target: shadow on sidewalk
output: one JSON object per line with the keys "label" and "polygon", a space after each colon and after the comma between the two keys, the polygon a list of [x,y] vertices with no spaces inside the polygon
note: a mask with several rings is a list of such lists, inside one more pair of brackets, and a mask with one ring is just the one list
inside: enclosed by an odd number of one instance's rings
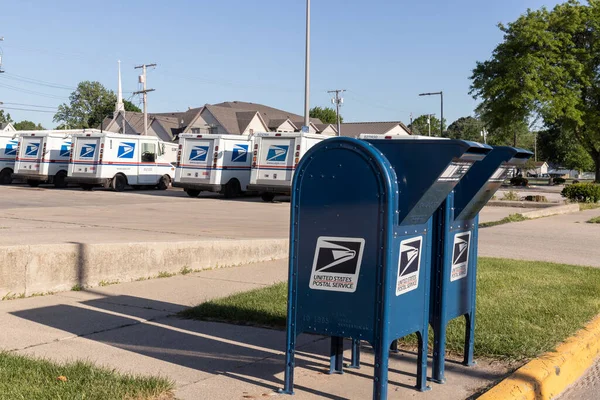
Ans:
{"label": "shadow on sidewalk", "polygon": [[[285,332],[251,327],[182,319],[175,317],[163,317],[155,321],[140,321],[134,318],[146,318],[149,309],[169,311],[181,309],[182,305],[128,296],[109,296],[104,298],[80,302],[97,309],[91,309],[68,305],[58,305],[11,312],[15,316],[117,348],[174,364],[215,375],[222,375],[275,391],[283,386],[283,381],[277,377],[284,369]],[[323,365],[308,358],[297,358],[297,366],[324,371]],[[333,399],[337,397],[308,388],[298,387],[321,397]],[[299,344],[310,344],[319,338],[306,335]],[[78,354],[77,356],[93,360],[92,354]]]}

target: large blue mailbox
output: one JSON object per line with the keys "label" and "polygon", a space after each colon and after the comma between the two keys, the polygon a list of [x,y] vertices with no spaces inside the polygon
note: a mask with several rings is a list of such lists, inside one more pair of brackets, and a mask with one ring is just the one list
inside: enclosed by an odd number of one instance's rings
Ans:
{"label": "large blue mailbox", "polygon": [[419,339],[417,375],[417,389],[426,390],[428,324],[429,320],[429,292],[431,261],[431,216],[474,161],[484,157],[490,148],[463,141],[449,140],[430,141],[425,139],[406,141],[374,140],[370,143],[348,138],[333,138],[315,145],[302,159],[296,171],[292,188],[286,365],[284,393],[293,393],[293,376],[296,337],[304,331],[332,337],[332,363],[334,372],[342,372],[343,338],[368,341],[375,349],[374,398],[387,398],[388,347],[398,338],[416,332]]}
{"label": "large blue mailbox", "polygon": [[477,260],[478,228],[478,214],[498,189],[506,177],[510,168],[524,164],[531,156],[531,152],[511,147],[497,146],[483,160],[473,165],[448,196],[436,212],[433,219],[434,233],[433,268],[431,288],[430,319],[434,334],[432,380],[439,383],[444,383],[444,367],[446,332],[447,325],[450,320],[465,315],[466,322],[464,364],[473,365]]}

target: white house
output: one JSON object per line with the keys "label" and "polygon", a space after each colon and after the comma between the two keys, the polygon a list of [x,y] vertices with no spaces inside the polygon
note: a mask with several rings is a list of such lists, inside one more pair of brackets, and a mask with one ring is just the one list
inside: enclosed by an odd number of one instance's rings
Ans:
{"label": "white house", "polygon": [[535,176],[539,177],[543,175],[547,175],[549,170],[549,166],[547,162],[543,161],[539,162],[535,162],[534,164],[534,168],[530,169],[526,172],[527,176]]}
{"label": "white house", "polygon": [[5,132],[15,132],[16,130],[12,124],[13,123],[8,122],[6,123],[0,123],[0,131]]}
{"label": "white house", "polygon": [[360,122],[342,123],[340,128],[341,132],[341,136],[352,137],[358,137],[359,135],[364,133],[369,134],[394,135],[410,135],[410,130],[401,121],[387,121],[385,122]]}

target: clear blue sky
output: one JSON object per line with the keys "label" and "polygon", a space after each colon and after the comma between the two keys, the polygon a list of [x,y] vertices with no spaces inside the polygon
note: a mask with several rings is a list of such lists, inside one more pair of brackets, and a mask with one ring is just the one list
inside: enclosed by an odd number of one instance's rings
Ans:
{"label": "clear blue sky", "polygon": [[[234,0],[142,1],[20,0],[3,2],[0,23],[5,74],[0,77],[0,101],[54,107],[67,100],[71,91],[81,80],[96,80],[115,91],[117,83],[117,60],[121,59],[125,99],[138,87],[136,63],[157,63],[159,67],[149,72],[148,86],[157,90],[149,95],[149,112],[176,111],[222,101],[240,100],[260,103],[303,114],[305,0]],[[408,123],[410,114],[439,113],[439,97],[419,98],[417,93],[444,90],[445,116],[448,122],[472,113],[476,103],[468,94],[470,74],[477,60],[486,60],[502,37],[496,26],[498,22],[511,22],[528,8],[553,7],[557,0],[429,0],[413,1],[391,0],[312,0],[311,106],[330,106],[328,89],[347,88],[342,114],[346,121],[401,120]],[[30,119],[52,129],[52,113],[8,110],[15,120]],[[30,92],[11,90],[6,85]]]}

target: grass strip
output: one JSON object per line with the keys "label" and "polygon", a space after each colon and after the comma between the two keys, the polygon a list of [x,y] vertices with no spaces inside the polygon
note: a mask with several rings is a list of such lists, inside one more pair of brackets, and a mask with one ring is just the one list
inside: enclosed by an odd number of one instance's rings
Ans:
{"label": "grass strip", "polygon": [[600,225],[600,215],[599,217],[595,217],[587,221],[589,223],[599,223]]}
{"label": "grass strip", "polygon": [[489,227],[505,224],[515,222],[519,222],[527,220],[528,218],[518,213],[514,213],[516,214],[511,214],[508,216],[500,220],[496,221],[483,222],[478,225],[480,228],[484,228]]}
{"label": "grass strip", "polygon": [[111,370],[96,367],[87,362],[56,363],[45,360],[29,358],[4,352],[0,354],[0,399],[25,399],[29,400],[70,399],[103,400],[112,399],[139,400],[165,400],[173,398],[172,390],[175,385],[166,379],[153,377],[142,377],[120,374]]}
{"label": "grass strip", "polygon": [[[491,258],[479,258],[475,355],[479,356],[513,360],[529,359],[551,350],[559,343],[572,335],[600,312],[600,269],[544,262],[536,262]],[[272,286],[241,293],[205,303],[179,313],[182,317],[242,324],[285,328],[286,319],[287,283],[279,283]],[[449,323],[447,349],[458,354],[464,350],[464,318],[459,318]],[[409,336],[402,341],[410,345],[416,343],[416,338]]]}

